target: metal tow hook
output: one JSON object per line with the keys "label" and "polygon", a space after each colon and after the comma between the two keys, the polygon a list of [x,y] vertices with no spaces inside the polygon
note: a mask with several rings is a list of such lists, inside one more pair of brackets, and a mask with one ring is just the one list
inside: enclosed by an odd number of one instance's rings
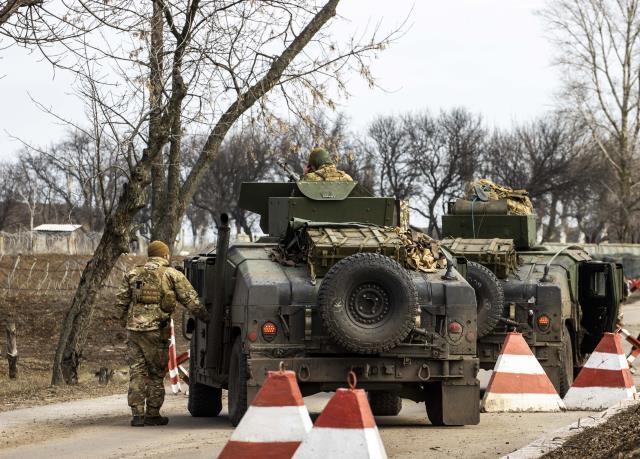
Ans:
{"label": "metal tow hook", "polygon": [[298,378],[302,381],[306,381],[310,379],[310,371],[307,365],[301,365],[298,370]]}
{"label": "metal tow hook", "polygon": [[428,365],[427,364],[423,364],[418,370],[417,374],[418,378],[422,381],[426,381],[430,379],[430,370]]}

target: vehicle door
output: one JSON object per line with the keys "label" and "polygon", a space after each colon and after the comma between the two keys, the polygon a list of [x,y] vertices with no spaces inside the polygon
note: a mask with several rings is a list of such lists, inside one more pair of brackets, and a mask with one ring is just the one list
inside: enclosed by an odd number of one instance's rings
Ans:
{"label": "vehicle door", "polygon": [[604,333],[614,331],[618,314],[619,305],[622,294],[620,290],[621,286],[617,280],[616,264],[594,261],[581,263],[579,270],[578,287],[578,295],[582,316],[581,324],[585,333],[581,348],[582,352],[588,353],[592,352]]}

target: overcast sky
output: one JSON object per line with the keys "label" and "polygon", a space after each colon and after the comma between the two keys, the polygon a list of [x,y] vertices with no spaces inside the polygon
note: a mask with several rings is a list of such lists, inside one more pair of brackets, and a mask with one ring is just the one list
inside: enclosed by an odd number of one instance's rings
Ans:
{"label": "overcast sky", "polygon": [[[382,89],[371,90],[356,74],[351,78],[349,86],[352,96],[339,107],[351,117],[354,129],[362,129],[375,115],[428,109],[434,111],[444,108],[463,106],[482,114],[489,125],[508,126],[515,121],[526,121],[541,115],[550,108],[557,85],[556,70],[551,66],[552,50],[544,35],[544,23],[533,13],[544,5],[544,0],[342,0],[337,12],[349,22],[341,24],[338,30],[362,30],[368,24],[382,22],[382,29],[392,28],[408,17],[408,32],[380,55],[373,65],[373,73]],[[0,159],[12,159],[20,147],[14,136],[33,144],[46,145],[60,138],[66,128],[36,107],[31,97],[80,123],[83,117],[82,105],[71,93],[72,78],[63,72],[54,73],[49,65],[41,60],[37,54],[29,55],[24,49],[13,48],[0,52],[0,95]]]}

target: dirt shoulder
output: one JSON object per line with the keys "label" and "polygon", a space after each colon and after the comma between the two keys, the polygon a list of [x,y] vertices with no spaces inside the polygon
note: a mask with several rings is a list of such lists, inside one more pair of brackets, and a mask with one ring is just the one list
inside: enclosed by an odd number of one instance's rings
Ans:
{"label": "dirt shoulder", "polygon": [[577,458],[590,458],[597,459],[605,457],[628,458],[640,458],[640,405],[636,405],[613,416],[603,424],[595,427],[589,428],[578,434],[569,438],[561,447],[542,456],[546,459],[563,459],[568,457]]}

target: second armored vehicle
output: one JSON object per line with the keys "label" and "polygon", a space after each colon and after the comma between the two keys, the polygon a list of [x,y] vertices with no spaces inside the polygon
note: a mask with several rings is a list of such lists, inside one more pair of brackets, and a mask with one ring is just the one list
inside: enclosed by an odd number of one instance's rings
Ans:
{"label": "second armored vehicle", "polygon": [[187,331],[192,333],[189,410],[193,416],[217,416],[221,409],[221,389],[228,389],[229,418],[236,425],[270,370],[277,370],[280,365],[295,372],[304,396],[343,387],[349,370],[358,374],[358,386],[367,390],[374,415],[397,415],[401,408],[401,397],[426,403],[427,415],[434,425],[478,424],[479,416],[478,360],[476,356],[476,297],[473,289],[447,256],[428,237],[401,229],[403,206],[391,198],[372,198],[354,182],[301,182],[293,183],[247,183],[242,186],[240,206],[261,215],[261,227],[267,236],[254,243],[229,244],[229,227],[223,219],[216,251],[186,260],[185,271],[212,316],[209,324],[188,319]]}
{"label": "second armored vehicle", "polygon": [[579,245],[552,250],[536,245],[536,220],[533,214],[513,215],[507,199],[484,201],[475,196],[470,199],[461,199],[449,204],[448,212],[443,217],[443,243],[454,254],[468,259],[467,279],[476,291],[478,306],[478,354],[482,368],[492,370],[507,332],[516,330],[522,333],[561,396],[565,394],[576,375],[605,332],[615,330],[620,305],[625,295],[622,265],[614,262],[594,261]]}

